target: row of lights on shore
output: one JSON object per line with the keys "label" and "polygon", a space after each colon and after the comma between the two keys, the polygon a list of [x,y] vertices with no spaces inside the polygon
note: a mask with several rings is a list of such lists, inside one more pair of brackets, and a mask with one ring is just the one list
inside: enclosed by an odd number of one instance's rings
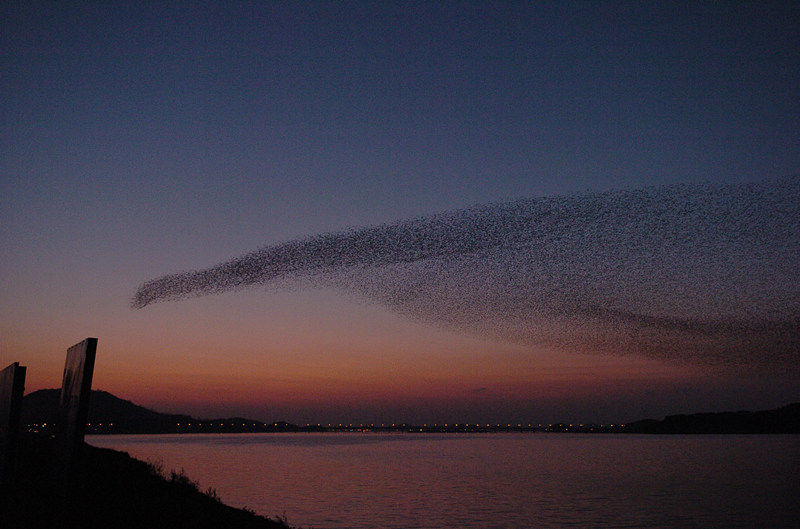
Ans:
{"label": "row of lights on shore", "polygon": [[[494,425],[488,423],[484,425],[480,423],[471,424],[469,423],[464,424],[458,423],[453,424],[445,423],[441,425],[437,423],[429,426],[427,423],[420,427],[425,428],[431,427],[434,428],[444,427],[446,428],[453,427],[457,428],[461,427],[468,428],[493,428],[531,428],[535,425],[529,423],[526,425],[519,423],[515,425],[509,423],[504,425],[499,423]],[[362,424],[356,425],[351,423],[347,424],[339,423],[338,425],[329,423],[326,427],[337,428],[377,428],[396,427],[404,428],[408,427],[417,428],[420,426],[404,424],[381,424],[377,426],[374,424]],[[568,425],[551,423],[546,425],[540,423],[535,426],[540,428],[558,426],[579,427],[597,427],[606,428],[604,424],[597,425],[571,424]],[[612,428],[616,426],[624,427],[624,424],[616,425],[611,423]],[[306,424],[307,428],[312,425]],[[321,426],[321,423],[315,426]]]}
{"label": "row of lights on shore", "polygon": [[[339,423],[340,424],[327,423],[328,428],[398,428],[419,428],[419,426],[404,424],[398,424],[394,423],[390,424],[383,423],[377,426],[373,423],[368,425],[362,424],[356,425],[352,423],[347,424]],[[437,428],[441,427],[448,428],[452,427],[457,428],[461,427],[466,428],[490,428],[494,426],[488,423],[484,425],[479,423],[471,424],[468,423],[464,424],[457,423],[453,424],[445,423],[441,426],[437,423],[430,426],[426,422],[421,428]],[[240,425],[233,423],[213,423],[199,422],[197,423],[176,423],[176,427],[209,426],[218,426],[222,427],[226,426],[235,427]],[[521,428],[525,427],[530,428],[535,426],[531,424],[524,425],[520,423],[513,425],[509,423],[504,425],[498,423],[493,427],[500,428]],[[266,427],[271,425],[267,423],[241,423],[241,427]],[[565,425],[563,424],[550,424],[544,425],[540,423],[535,427],[540,428],[558,426],[572,428],[576,427],[574,424]],[[100,427],[104,426],[113,427],[114,423],[110,422],[108,423],[87,423],[87,427]],[[321,422],[314,425],[307,423],[305,427],[322,427]],[[34,427],[47,427],[47,423],[37,424],[30,425]],[[606,425],[585,425],[589,427],[597,426],[603,429]],[[273,423],[271,426],[278,427],[280,423]],[[578,424],[577,427],[584,428],[584,424]],[[619,427],[624,427],[624,424],[620,424]],[[610,427],[616,427],[612,423]]]}
{"label": "row of lights on shore", "polygon": [[[391,427],[398,427],[402,428],[409,427],[420,427],[416,425],[411,425],[404,423],[398,424],[394,423],[390,424],[383,423],[379,425],[373,424],[360,424],[356,425],[352,423],[346,424],[341,423],[337,424],[328,423],[326,427],[352,428],[359,427],[363,428],[366,427],[373,428],[378,427],[382,428]],[[484,427],[493,427],[490,423],[485,425],[477,423],[473,424],[454,423],[454,424],[445,423],[441,425],[437,423],[430,425],[426,423],[421,426],[425,428],[431,427],[435,428],[442,427],[475,427],[479,428]],[[510,424],[502,425],[497,423],[494,427],[532,427],[532,423],[527,425],[519,424],[514,425]],[[322,426],[319,422],[316,426]],[[313,426],[308,424],[305,426]]]}
{"label": "row of lights on shore", "polygon": [[[448,427],[480,428],[484,427],[509,428],[520,428],[524,427],[531,428],[535,426],[531,424],[524,425],[520,423],[514,425],[509,423],[504,425],[497,423],[494,426],[488,423],[484,425],[479,423],[471,424],[461,424],[457,423],[453,424],[445,423],[440,426],[437,422],[429,427],[437,428],[441,427],[450,428]],[[333,428],[375,428],[376,424],[362,424],[356,425],[352,423],[346,424],[341,423],[337,424],[328,423],[326,427]],[[402,428],[415,427],[414,425],[392,423],[388,424],[383,423],[376,427],[383,428],[390,427],[394,428],[398,427]],[[249,426],[254,427],[265,427],[270,426],[266,423],[241,423],[240,426],[245,427]],[[197,423],[185,423],[184,426],[215,426],[217,423],[210,423],[201,422]],[[544,425],[540,423],[536,427],[540,428],[545,427],[562,426],[571,428],[576,427],[574,424],[565,425],[561,424],[552,424]],[[322,427],[321,422],[314,425],[307,423],[305,427]],[[428,428],[429,426],[426,422],[421,428]],[[273,423],[271,426],[278,427],[280,423]],[[98,423],[94,426],[104,426],[104,423]],[[106,423],[106,426],[113,426],[115,423]],[[227,426],[239,426],[235,423],[231,423]],[[585,424],[578,424],[577,427],[583,428]],[[176,423],[176,426],[181,427],[183,423]],[[219,426],[226,426],[226,423],[219,423]],[[48,423],[44,423],[40,426],[46,427]],[[606,427],[602,425],[586,425],[593,426]],[[87,426],[91,427],[93,423],[87,423]],[[612,423],[610,427],[616,427]],[[625,427],[622,423],[619,427]]]}
{"label": "row of lights on shore", "polygon": [[[341,423],[337,424],[329,423],[325,426],[332,428],[375,428],[398,427],[402,428],[411,427],[420,427],[415,425],[410,425],[405,423],[399,424],[395,423],[389,424],[383,423],[379,425],[371,424],[360,424],[356,425],[352,423],[347,424]],[[493,425],[487,423],[485,426],[479,423],[471,424],[465,424],[457,423],[453,424],[445,423],[442,426],[437,423],[429,426],[427,423],[422,425],[423,428],[434,427],[432,428],[445,427],[474,427],[478,428],[485,427],[492,427]],[[522,425],[524,424],[511,424],[501,425],[499,423],[493,426],[498,428],[505,427],[509,428],[516,427],[533,427],[532,424]],[[199,423],[176,423],[176,426],[194,426],[192,425],[205,426],[207,425],[214,426],[218,424],[214,423],[209,423],[201,422]],[[266,423],[240,423],[244,427],[249,426],[254,427],[258,426],[265,427],[270,426]],[[313,424],[307,423],[305,427],[323,427],[322,423]],[[235,423],[229,423],[228,426],[239,426]],[[273,423],[272,426],[278,427],[280,423]],[[225,426],[225,423],[219,423],[219,426]],[[537,426],[541,427],[542,423]],[[87,425],[91,426],[91,422]],[[102,426],[102,422],[98,425]]]}

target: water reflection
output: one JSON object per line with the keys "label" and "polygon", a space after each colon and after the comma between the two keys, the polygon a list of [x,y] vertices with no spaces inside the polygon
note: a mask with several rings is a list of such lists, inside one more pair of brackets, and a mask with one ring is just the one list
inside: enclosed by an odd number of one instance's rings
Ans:
{"label": "water reflection", "polygon": [[88,439],[92,444],[125,450],[142,459],[162,459],[167,467],[182,468],[203,486],[214,486],[225,503],[249,507],[268,516],[286,513],[291,524],[324,529],[347,528],[466,528],[645,527],[649,528],[698,527],[794,527],[800,498],[794,484],[800,452],[794,436],[672,436],[534,434],[444,435],[376,434],[234,434],[230,435],[98,436]]}

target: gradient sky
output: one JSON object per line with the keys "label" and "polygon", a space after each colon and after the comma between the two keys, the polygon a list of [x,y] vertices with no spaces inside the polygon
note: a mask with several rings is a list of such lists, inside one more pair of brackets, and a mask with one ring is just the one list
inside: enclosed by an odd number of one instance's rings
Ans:
{"label": "gradient sky", "polygon": [[531,347],[415,320],[334,287],[247,290],[131,309],[130,300],[141,283],[166,274],[209,267],[264,246],[356,227],[378,225],[486,203],[677,184],[737,184],[798,176],[800,157],[800,7],[796,2],[383,2],[12,2],[0,6],[0,366],[16,361],[28,366],[26,392],[60,385],[66,348],[90,335],[99,338],[94,387],[161,411],[188,413],[205,418],[235,415],[300,423],[624,421],[675,413],[769,408],[800,400],[800,371],[795,364],[782,372],[720,371],[692,363]]}

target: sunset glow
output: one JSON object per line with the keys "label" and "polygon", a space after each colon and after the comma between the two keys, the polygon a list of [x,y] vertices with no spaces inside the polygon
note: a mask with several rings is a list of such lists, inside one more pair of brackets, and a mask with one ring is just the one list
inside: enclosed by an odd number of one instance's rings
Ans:
{"label": "sunset glow", "polygon": [[162,412],[298,423],[511,423],[627,421],[678,413],[778,407],[800,399],[800,49],[794,2],[713,4],[587,3],[258,3],[161,5],[156,9],[115,2],[74,6],[12,2],[0,8],[3,50],[0,130],[0,368],[15,361],[27,366],[26,392],[60,386],[66,348],[90,335],[99,338],[93,387]]}

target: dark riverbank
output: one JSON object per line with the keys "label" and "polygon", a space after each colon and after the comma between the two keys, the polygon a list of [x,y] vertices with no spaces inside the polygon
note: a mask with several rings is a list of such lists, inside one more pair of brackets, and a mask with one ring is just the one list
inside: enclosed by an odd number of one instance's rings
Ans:
{"label": "dark riverbank", "polygon": [[195,529],[288,529],[288,525],[279,520],[274,520],[258,516],[248,510],[238,509],[222,504],[212,489],[202,492],[190,478],[180,473],[171,472],[167,474],[149,464],[132,458],[125,453],[83,445],[83,463],[77,483],[63,501],[49,485],[48,468],[52,440],[46,435],[26,435],[21,439],[16,477],[0,498],[1,525],[10,529],[110,529],[173,529],[184,527]]}

